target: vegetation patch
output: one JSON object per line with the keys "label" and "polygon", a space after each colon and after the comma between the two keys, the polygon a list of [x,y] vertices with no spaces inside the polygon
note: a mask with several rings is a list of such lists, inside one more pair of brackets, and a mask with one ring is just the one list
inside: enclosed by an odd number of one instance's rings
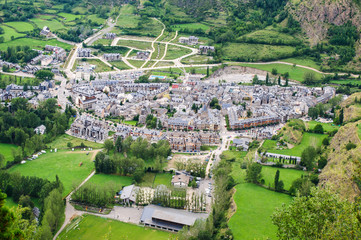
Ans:
{"label": "vegetation patch", "polygon": [[117,44],[117,45],[122,46],[130,47],[142,50],[150,50],[152,49],[151,44],[151,42],[146,42],[131,40],[124,40],[120,39]]}
{"label": "vegetation patch", "polygon": [[53,181],[57,175],[64,186],[63,197],[70,193],[74,185],[79,185],[91,172],[94,167],[94,165],[91,160],[92,154],[87,155],[86,152],[72,152],[58,151],[57,153],[53,152],[47,151],[47,153],[40,156],[37,160],[28,161],[24,164],[19,164],[9,169],[9,173],[18,172],[22,175],[27,176],[35,176]]}
{"label": "vegetation patch", "polygon": [[170,187],[171,185],[172,176],[174,176],[170,173],[157,173],[155,177],[153,186],[154,188],[159,185],[164,185]]}
{"label": "vegetation patch", "polygon": [[192,51],[189,49],[179,46],[172,45],[168,45],[167,53],[164,59],[165,60],[173,60],[181,57],[187,54],[190,54]]}
{"label": "vegetation patch", "polygon": [[10,46],[16,47],[17,46],[28,46],[31,48],[42,50],[44,49],[45,45],[49,45],[58,46],[63,48],[67,50],[70,50],[72,47],[73,46],[59,41],[55,39],[45,40],[41,40],[29,38],[20,38],[9,42],[3,43],[0,44],[0,50],[4,51],[5,50]]}
{"label": "vegetation patch", "polygon": [[89,215],[85,215],[80,221],[76,220],[77,224],[72,223],[60,234],[59,239],[82,239],[86,240],[99,239],[103,239],[105,235],[107,239],[122,239],[157,240],[168,239],[172,237],[171,233],[148,228],[142,227],[135,225],[114,220],[110,220],[105,218]]}
{"label": "vegetation patch", "polygon": [[32,31],[34,29],[33,25],[27,22],[9,22],[5,23],[5,24],[16,29],[16,31],[21,32],[25,32]]}
{"label": "vegetation patch", "polygon": [[293,181],[299,178],[303,175],[308,174],[301,170],[299,170],[282,168],[278,168],[267,166],[262,166],[262,177],[265,181],[265,185],[274,188],[274,183],[276,171],[278,170],[280,171],[279,180],[284,182],[284,189],[288,191],[289,190],[291,186]]}
{"label": "vegetation patch", "polygon": [[0,38],[3,37],[3,42],[7,42],[13,40],[13,39],[25,36],[25,34],[19,33],[14,29],[10,27],[3,25],[1,25],[1,27],[4,31],[4,33],[2,34],[0,34]]}
{"label": "vegetation patch", "polygon": [[133,178],[128,176],[124,176],[109,174],[105,174],[99,173],[101,174],[96,174],[92,177],[89,180],[86,184],[94,184],[102,187],[111,186],[115,188],[120,190],[125,186],[131,185],[133,181]]}
{"label": "vegetation patch", "polygon": [[[68,149],[70,150],[68,146],[69,141],[73,147],[77,147],[81,146],[90,147],[94,149],[99,149],[103,147],[103,145],[102,144],[89,141],[78,138],[65,134],[64,134],[54,138],[56,139],[49,144],[48,143],[48,147],[52,148],[63,149],[63,150]],[[81,144],[83,143],[84,145]]]}
{"label": "vegetation patch", "polygon": [[38,28],[42,29],[45,26],[49,27],[50,31],[54,31],[62,29],[66,28],[65,27],[61,22],[55,19],[51,19],[47,20],[38,18],[31,18],[33,19],[29,19],[38,26]]}
{"label": "vegetation patch", "polygon": [[13,159],[12,151],[17,149],[18,147],[18,146],[11,144],[0,143],[0,154],[2,154],[5,158],[5,165],[7,161],[11,161],[15,159]]}

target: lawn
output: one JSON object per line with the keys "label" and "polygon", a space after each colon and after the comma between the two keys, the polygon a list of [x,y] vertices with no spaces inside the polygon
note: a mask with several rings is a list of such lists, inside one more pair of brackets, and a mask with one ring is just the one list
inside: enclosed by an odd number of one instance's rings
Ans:
{"label": "lawn", "polygon": [[235,186],[236,192],[234,195],[234,200],[237,206],[237,211],[231,218],[229,221],[229,226],[233,233],[234,239],[246,240],[249,239],[277,239],[276,233],[277,229],[271,220],[271,216],[277,207],[281,207],[283,203],[288,205],[293,199],[288,195],[271,191],[256,185],[249,183],[242,183]]}
{"label": "lawn", "polygon": [[322,143],[323,139],[327,137],[327,135],[321,134],[309,133],[305,132],[302,138],[301,143],[297,145],[290,149],[283,149],[281,150],[275,149],[276,145],[276,141],[274,140],[265,140],[264,144],[262,146],[263,149],[267,150],[267,152],[280,154],[294,156],[298,156],[300,157],[304,149],[308,147],[308,146],[312,146],[317,147],[322,145]]}
{"label": "lawn", "polygon": [[168,45],[168,47],[166,55],[164,59],[165,60],[173,60],[183,56],[191,53],[192,51],[189,49],[179,46],[172,45]]}
{"label": "lawn", "polygon": [[140,60],[128,60],[129,63],[133,66],[137,68],[140,68],[145,62],[146,61]]}
{"label": "lawn", "polygon": [[27,22],[9,22],[5,23],[5,24],[16,29],[16,31],[20,32],[24,32],[31,31],[34,29],[33,25]]}
{"label": "lawn", "polygon": [[314,129],[314,128],[317,124],[321,124],[325,132],[331,132],[331,131],[339,129],[339,126],[336,125],[332,123],[322,123],[315,121],[310,121],[305,123],[307,124],[305,125],[308,125],[308,129]]}
{"label": "lawn", "polygon": [[304,74],[307,72],[312,72],[315,74],[316,78],[321,79],[323,74],[315,72],[311,70],[300,67],[283,64],[250,64],[246,63],[244,64],[240,64],[241,66],[245,66],[262,70],[270,72],[273,70],[271,69],[277,69],[278,73],[281,74],[288,72],[289,74],[290,79],[291,79],[302,82],[304,78]]}
{"label": "lawn", "polygon": [[112,71],[111,67],[110,67],[100,60],[98,59],[80,59],[82,60],[77,60],[76,62],[78,66],[85,64],[83,63],[88,63],[90,65],[94,65],[96,66],[94,70],[96,72],[107,72]]}
{"label": "lawn", "polygon": [[268,30],[264,29],[265,30],[258,30],[240,37],[237,40],[241,42],[248,42],[266,44],[273,44],[281,42],[285,45],[293,45],[299,43],[300,41],[292,36],[291,35],[272,30]]}
{"label": "lawn", "polygon": [[123,123],[129,125],[136,126],[136,125],[138,122],[139,121],[131,120],[129,121],[123,121]]}
{"label": "lawn", "polygon": [[134,6],[132,5],[127,4],[122,6],[120,11],[121,13],[118,19],[116,27],[117,26],[121,28],[135,28],[137,27],[140,20],[140,16],[135,15],[132,13],[136,10]]}
{"label": "lawn", "polygon": [[10,27],[4,25],[0,25],[3,30],[4,30],[4,34],[1,34],[0,37],[4,37],[4,41],[6,42],[11,41],[12,37],[17,38],[25,36],[25,34],[20,33],[16,32],[16,30]]}
{"label": "lawn", "polygon": [[291,58],[283,59],[280,61],[291,63],[293,64],[305,66],[317,69],[318,70],[320,70],[320,64],[319,66],[316,62],[309,58],[305,57],[297,57],[295,58]]}
{"label": "lawn", "polygon": [[246,156],[247,152],[242,151],[230,150],[226,150],[225,152],[224,150],[221,156],[222,160],[223,158],[227,160],[227,161],[232,159],[235,158],[237,160],[243,159]]}
{"label": "lawn", "polygon": [[151,43],[152,42],[146,42],[131,40],[119,40],[117,44],[117,45],[122,46],[130,47],[135,48],[141,50],[152,50]]}
{"label": "lawn", "polygon": [[174,31],[184,29],[191,30],[201,29],[206,32],[209,31],[210,28],[211,27],[202,23],[185,23],[187,24],[182,24],[172,25],[171,27]]}
{"label": "lawn", "polygon": [[[94,168],[94,164],[91,160],[92,154],[86,155],[86,152],[72,152],[60,151],[51,153],[48,150],[47,153],[42,155],[37,159],[32,161],[28,161],[24,164],[19,164],[9,169],[9,172],[18,172],[25,176],[35,176],[48,179],[51,181],[54,181],[57,174],[64,186],[63,196],[66,196],[73,188],[74,184],[78,185],[82,181],[89,175]],[[79,165],[83,162],[82,166]]]}
{"label": "lawn", "polygon": [[228,43],[222,50],[224,54],[224,60],[239,61],[245,61],[249,62],[256,61],[267,61],[285,58],[292,56],[295,50],[295,47],[289,46],[283,46],[269,45],[259,44],[237,43]]}
{"label": "lawn", "polygon": [[33,22],[41,29],[45,26],[49,27],[50,31],[54,31],[62,29],[66,28],[65,27],[61,22],[55,19],[51,19],[47,20],[38,18],[33,18],[29,20]]}
{"label": "lawn", "polygon": [[76,239],[80,240],[105,239],[119,239],[156,240],[169,239],[174,235],[171,233],[157,230],[143,227],[131,224],[118,221],[90,215],[86,215],[82,217],[81,221],[77,225],[77,220],[66,227],[66,229],[60,234],[58,239]]}
{"label": "lawn", "polygon": [[0,50],[4,51],[5,50],[10,46],[24,46],[26,45],[32,48],[43,50],[43,48],[46,46],[44,45],[49,45],[58,46],[63,48],[67,50],[70,50],[72,47],[72,45],[67,44],[56,40],[56,39],[45,40],[41,40],[29,38],[20,38],[9,42],[3,43],[0,44]]}
{"label": "lawn", "polygon": [[2,154],[5,158],[5,162],[10,161],[14,160],[13,159],[12,153],[12,149],[14,149],[14,150],[18,148],[18,146],[10,144],[0,143],[0,154]]}
{"label": "lawn", "polygon": [[125,186],[131,185],[133,181],[133,178],[128,176],[123,176],[107,174],[95,174],[94,176],[90,178],[88,182],[85,184],[95,184],[99,186],[103,186],[110,185],[115,188],[119,190],[120,190]]}
{"label": "lawn", "polygon": [[164,185],[169,187],[171,186],[171,182],[172,178],[173,175],[169,173],[157,173],[155,177],[154,184],[153,182],[153,187],[155,187],[159,185]]}
{"label": "lawn", "polygon": [[73,147],[80,146],[82,142],[83,144],[84,142],[85,146],[90,147],[94,149],[99,149],[103,147],[103,144],[93,142],[84,140],[79,138],[74,137],[66,134],[62,134],[64,135],[57,136],[55,140],[49,144],[48,143],[48,147],[60,149],[68,149],[67,144],[69,142],[73,143]]}
{"label": "lawn", "polygon": [[130,67],[122,61],[113,61],[109,63],[111,64],[115,67],[121,70],[130,69]]}
{"label": "lawn", "polygon": [[81,19],[84,15],[78,15],[67,13],[59,13],[58,15],[63,18],[65,18],[65,21],[68,22],[73,21],[77,19]]}
{"label": "lawn", "polygon": [[282,180],[284,184],[284,189],[288,191],[289,190],[291,186],[293,181],[299,178],[303,175],[307,175],[307,172],[305,172],[301,170],[289,169],[281,168],[277,168],[269,166],[262,166],[262,176],[265,181],[265,185],[273,188],[274,186],[274,180],[276,172],[278,169],[280,172],[280,176],[279,180]]}

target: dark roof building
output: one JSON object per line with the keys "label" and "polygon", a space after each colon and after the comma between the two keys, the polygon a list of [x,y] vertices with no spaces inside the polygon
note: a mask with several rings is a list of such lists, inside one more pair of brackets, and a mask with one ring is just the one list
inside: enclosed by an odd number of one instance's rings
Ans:
{"label": "dark roof building", "polygon": [[192,226],[197,219],[206,219],[208,216],[208,214],[202,213],[194,213],[183,210],[162,207],[154,205],[149,205],[144,208],[141,218],[140,223],[146,226],[169,231],[177,232],[183,228],[183,226]]}

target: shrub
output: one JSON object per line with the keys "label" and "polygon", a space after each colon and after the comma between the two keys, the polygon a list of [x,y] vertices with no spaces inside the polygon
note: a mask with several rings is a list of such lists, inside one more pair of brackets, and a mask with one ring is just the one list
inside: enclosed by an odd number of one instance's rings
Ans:
{"label": "shrub", "polygon": [[350,149],[356,148],[356,145],[353,143],[349,142],[346,146],[347,151],[348,150],[352,150]]}

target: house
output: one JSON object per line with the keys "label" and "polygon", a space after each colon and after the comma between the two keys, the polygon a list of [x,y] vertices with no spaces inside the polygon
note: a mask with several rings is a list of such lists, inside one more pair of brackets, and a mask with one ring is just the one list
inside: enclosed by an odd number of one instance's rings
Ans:
{"label": "house", "polygon": [[212,46],[210,46],[200,45],[199,48],[199,54],[203,54],[207,55],[208,53],[216,51],[214,50],[216,49]]}
{"label": "house", "polygon": [[106,33],[104,36],[105,39],[114,39],[116,37],[116,33]]}
{"label": "house", "polygon": [[42,35],[48,37],[51,35],[50,29],[46,26],[45,25],[41,31],[40,30],[40,35]]}
{"label": "house", "polygon": [[41,63],[42,66],[48,66],[53,60],[54,59],[50,56],[46,56],[45,58],[42,58]]}
{"label": "house", "polygon": [[182,173],[178,175],[174,175],[172,178],[171,182],[172,186],[179,187],[188,187],[188,185],[190,181],[190,176],[189,176],[185,174]]}
{"label": "house", "polygon": [[139,51],[138,53],[137,51],[137,55],[136,58],[138,59],[147,60],[150,56],[150,52],[146,51]]}
{"label": "house", "polygon": [[190,45],[194,45],[198,44],[198,40],[200,39],[194,36],[189,36],[191,37],[186,38],[188,37],[180,37],[179,39],[179,43]]}
{"label": "house", "polygon": [[249,145],[249,140],[245,138],[235,138],[233,141],[233,146],[238,147],[236,148],[241,148],[243,152],[244,151],[248,151]]}
{"label": "house", "polygon": [[43,135],[45,133],[46,129],[47,128],[43,125],[41,125],[37,127],[34,129],[34,131],[36,134],[40,134]]}
{"label": "house", "polygon": [[90,57],[91,55],[91,49],[87,48],[79,48],[77,52],[77,56],[80,57]]}
{"label": "house", "polygon": [[121,60],[121,55],[118,53],[107,53],[103,55],[103,58],[108,61],[117,61]]}
{"label": "house", "polygon": [[120,200],[124,203],[135,203],[136,199],[137,192],[139,188],[134,185],[124,187],[119,193],[120,197]]}
{"label": "house", "polygon": [[183,210],[168,208],[163,207],[154,205],[149,205],[144,207],[140,222],[142,224],[145,226],[154,228],[173,232],[177,232],[185,226],[190,226],[194,225],[195,221],[198,219],[206,219],[208,216],[208,214],[202,213],[194,213]]}

